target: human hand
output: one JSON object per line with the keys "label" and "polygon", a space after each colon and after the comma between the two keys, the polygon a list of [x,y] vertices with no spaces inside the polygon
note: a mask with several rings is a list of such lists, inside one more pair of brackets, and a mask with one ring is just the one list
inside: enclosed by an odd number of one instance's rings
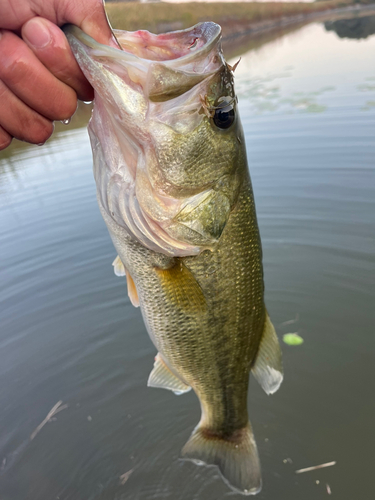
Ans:
{"label": "human hand", "polygon": [[93,99],[93,91],[75,60],[65,36],[59,27],[66,23],[75,24],[100,43],[117,46],[107,22],[102,0],[16,0],[0,0],[0,151],[10,144],[13,137],[36,144],[44,143],[53,132],[53,121],[68,119],[75,113],[78,99],[89,100]]}

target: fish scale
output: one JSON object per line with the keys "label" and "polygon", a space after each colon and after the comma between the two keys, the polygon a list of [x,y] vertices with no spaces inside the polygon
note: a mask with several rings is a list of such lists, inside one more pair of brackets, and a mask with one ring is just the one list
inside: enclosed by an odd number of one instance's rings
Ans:
{"label": "fish scale", "polygon": [[[226,483],[235,491],[247,495],[256,494],[261,488],[260,462],[247,410],[247,394],[251,370],[267,394],[277,391],[283,378],[280,346],[265,307],[261,245],[243,135],[233,83],[233,69],[226,64],[221,52],[219,26],[213,23],[201,23],[191,29],[164,35],[154,35],[147,32],[115,32],[124,50],[118,50],[100,45],[75,27],[67,26],[65,30],[74,54],[95,91],[94,111],[89,126],[92,144],[100,209],[119,257],[114,262],[116,274],[127,277],[129,297],[134,305],[139,305],[150,337],[158,351],[148,382],[148,386],[169,389],[179,395],[193,389],[200,402],[202,413],[201,419],[182,451],[182,456],[199,464],[217,465]],[[174,49],[166,50],[167,40]],[[135,119],[140,105],[140,120]]]}

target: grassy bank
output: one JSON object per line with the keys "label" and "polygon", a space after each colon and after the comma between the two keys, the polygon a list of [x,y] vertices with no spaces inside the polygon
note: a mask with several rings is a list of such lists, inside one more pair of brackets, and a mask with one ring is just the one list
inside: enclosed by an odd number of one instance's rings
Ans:
{"label": "grassy bank", "polygon": [[[210,20],[226,26],[235,24],[232,28],[251,25],[273,20],[276,21],[286,17],[311,14],[354,5],[353,0],[324,0],[319,2],[309,3],[278,3],[274,2],[264,3],[243,3],[239,2],[221,3],[201,3],[195,2],[178,4],[164,3],[107,3],[106,8],[111,24],[115,28],[132,31],[140,29],[145,29],[157,33],[167,31],[187,28],[199,22]],[[365,0],[361,3],[367,3]]]}

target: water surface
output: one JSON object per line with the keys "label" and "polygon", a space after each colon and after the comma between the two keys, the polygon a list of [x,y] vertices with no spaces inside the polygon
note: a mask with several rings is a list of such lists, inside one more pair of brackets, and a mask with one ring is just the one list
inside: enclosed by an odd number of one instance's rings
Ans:
{"label": "water surface", "polygon": [[[375,288],[375,138],[375,36],[342,38],[343,28],[314,23],[242,54],[236,79],[263,244],[267,307],[279,334],[298,332],[305,340],[301,347],[284,346],[285,380],[279,392],[268,398],[252,379],[248,404],[262,462],[264,487],[258,498],[265,500],[311,500],[328,497],[327,484],[339,500],[373,499],[374,430]],[[178,397],[166,391],[145,387],[155,353],[138,310],[130,305],[124,280],[114,276],[111,263],[116,255],[96,203],[89,142],[84,124],[90,109],[83,105],[69,128],[63,126],[44,147],[14,146],[0,156],[0,325],[0,500],[154,500],[214,500],[233,497],[214,469],[204,469],[178,459],[180,450],[199,419],[199,404],[193,393]],[[59,400],[68,405],[30,441],[30,435]],[[337,460],[336,466],[296,476],[295,469]]]}

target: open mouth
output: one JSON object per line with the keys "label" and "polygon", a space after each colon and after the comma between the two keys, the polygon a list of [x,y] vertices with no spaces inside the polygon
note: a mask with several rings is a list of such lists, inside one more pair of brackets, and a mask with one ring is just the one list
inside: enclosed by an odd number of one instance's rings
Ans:
{"label": "open mouth", "polygon": [[129,86],[140,85],[145,96],[152,101],[161,102],[172,99],[186,92],[205,79],[220,70],[224,63],[220,45],[221,29],[219,25],[211,22],[205,22],[185,30],[156,35],[144,30],[132,32],[113,30],[121,49],[118,49],[100,44],[84,33],[77,27],[68,24],[64,29],[74,53],[82,69],[97,91],[101,90],[92,80],[94,76],[91,71],[90,60],[103,65],[113,71],[125,81]]}
{"label": "open mouth", "polygon": [[207,119],[202,102],[209,81],[222,70],[225,64],[220,45],[221,27],[214,23],[201,23],[189,29],[165,34],[154,35],[146,31],[129,32],[114,30],[115,35],[121,48],[115,48],[100,44],[74,26],[68,24],[64,30],[78,63],[95,90],[95,106],[89,129],[94,159],[94,173],[101,205],[109,217],[147,248],[172,256],[195,255],[218,239],[225,225],[230,208],[229,201],[214,190],[211,194],[203,185],[201,195],[199,185],[181,195],[175,193],[181,188],[170,178],[166,179],[160,169],[156,133],[164,134],[162,141],[174,134],[184,137],[196,129],[203,119]]}
{"label": "open mouth", "polygon": [[114,32],[120,45],[123,50],[140,58],[155,61],[171,61],[181,58],[185,58],[184,65],[189,61],[185,60],[191,57],[196,62],[197,56],[206,54],[211,51],[212,46],[215,44],[220,36],[221,30],[219,26],[213,23],[200,23],[192,28],[185,30],[169,33],[156,35],[146,31],[127,32],[116,30]]}
{"label": "open mouth", "polygon": [[[221,29],[219,25],[211,22],[201,23],[189,29],[162,34],[154,34],[147,31],[141,30],[134,32],[130,32],[118,30],[113,30],[116,38],[124,54],[119,56],[118,49],[100,44],[90,37],[77,27],[72,25],[66,25],[63,29],[71,44],[75,39],[87,47],[85,48],[94,50],[97,56],[103,55],[110,57],[122,58],[128,62],[135,61],[131,56],[150,61],[157,61],[167,63],[173,66],[187,65],[192,62],[198,68],[200,60],[206,57],[218,41],[221,35]],[[184,59],[180,61],[175,61],[178,59]]]}

